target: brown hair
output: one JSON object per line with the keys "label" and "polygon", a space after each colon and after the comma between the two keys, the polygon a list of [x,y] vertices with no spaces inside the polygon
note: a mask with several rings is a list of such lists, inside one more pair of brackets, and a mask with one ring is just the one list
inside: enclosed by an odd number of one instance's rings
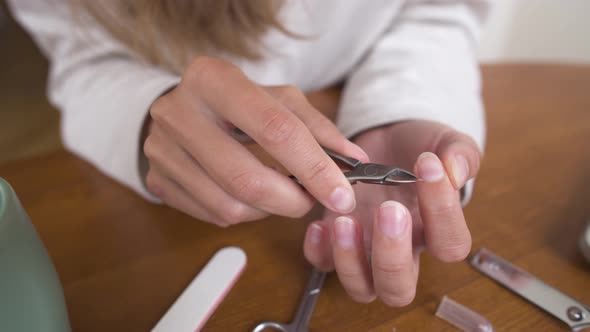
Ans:
{"label": "brown hair", "polygon": [[125,0],[107,1],[85,0],[69,0],[76,17],[82,17],[76,11],[82,9],[107,30],[112,36],[126,45],[147,61],[164,67],[176,72],[181,71],[189,60],[189,56],[218,52],[253,60],[261,59],[261,48],[260,37],[270,28],[274,28],[288,35],[293,36],[277,19],[277,14],[282,4],[282,0]]}

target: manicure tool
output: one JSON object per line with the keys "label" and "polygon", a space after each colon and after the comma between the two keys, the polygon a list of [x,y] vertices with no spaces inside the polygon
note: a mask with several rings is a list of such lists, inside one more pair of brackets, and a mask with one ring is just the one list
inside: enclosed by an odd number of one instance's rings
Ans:
{"label": "manicure tool", "polygon": [[[352,185],[358,182],[382,185],[397,185],[416,182],[418,179],[415,175],[408,171],[392,166],[373,163],[363,163],[359,160],[341,155],[326,148],[322,149],[334,160],[351,169],[347,171],[342,172]],[[292,176],[290,177],[302,186],[302,184],[299,180]]]}
{"label": "manicure tool", "polygon": [[260,332],[266,329],[272,329],[284,332],[308,332],[308,324],[310,320],[322,286],[327,273],[313,269],[306,288],[303,297],[293,321],[288,324],[284,324],[270,321],[258,324],[253,330],[253,332]]}
{"label": "manicure tool", "polygon": [[[392,166],[373,163],[363,163],[359,160],[341,155],[326,148],[322,147],[326,154],[336,161],[351,169],[350,171],[343,171],[345,176],[352,185],[358,182],[383,185],[397,185],[416,182],[418,179],[415,175],[408,171]],[[254,141],[239,128],[235,127],[231,129],[231,135],[240,142],[245,142]],[[289,177],[303,187],[302,183],[293,176]]]}
{"label": "manicure tool", "polygon": [[590,220],[589,220],[585,230],[582,235],[580,239],[579,246],[581,252],[589,264],[590,262]]}
{"label": "manicure tool", "polygon": [[[345,176],[352,185],[358,182],[395,186],[406,183],[412,183],[418,181],[418,178],[410,172],[393,166],[370,163],[364,163],[357,159],[346,157],[331,150],[321,147],[332,160],[339,162],[352,170],[348,171],[343,171]],[[250,142],[254,140],[239,128],[233,127],[230,132],[233,137],[240,142]],[[292,175],[289,177],[302,187],[304,186],[297,178]]]}
{"label": "manicure tool", "polygon": [[513,265],[509,262],[497,256],[487,249],[482,248],[470,259],[470,263],[474,268],[497,282],[512,291],[554,316],[569,326],[571,330],[575,332],[590,328],[590,308],[545,283],[523,270]]}
{"label": "manicure tool", "polygon": [[151,331],[154,332],[167,332],[171,331],[184,332],[200,331],[200,330],[237,280],[246,265],[246,255],[242,249],[235,247],[227,247],[218,251],[183,292],[157,324]]}

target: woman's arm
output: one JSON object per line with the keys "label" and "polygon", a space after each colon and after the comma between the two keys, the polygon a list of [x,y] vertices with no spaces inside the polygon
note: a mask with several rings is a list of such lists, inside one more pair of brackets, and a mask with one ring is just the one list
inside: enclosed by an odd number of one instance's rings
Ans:
{"label": "woman's arm", "polygon": [[[484,145],[485,123],[480,94],[480,80],[476,51],[481,25],[488,11],[488,1],[430,0],[411,0],[406,2],[399,15],[347,80],[338,117],[338,126],[346,136],[351,137],[367,129],[382,125],[405,120],[426,120],[437,121],[472,137],[482,150]],[[469,198],[471,182],[466,187],[468,193],[463,198]]]}
{"label": "woman's arm", "polygon": [[[139,164],[141,145],[149,164],[145,178],[147,188],[167,204],[199,219],[224,226],[265,217],[270,214],[299,218],[312,208],[314,197],[329,209],[343,213],[352,211],[356,203],[351,185],[336,164],[325,154],[320,145],[365,161],[366,154],[342,135],[333,124],[311,106],[301,91],[289,86],[261,86],[252,81],[235,65],[219,58],[197,57],[184,69],[182,78],[143,63],[126,48],[111,38],[97,25],[84,21],[84,29],[79,29],[68,11],[67,2],[48,3],[44,0],[12,1],[17,18],[34,36],[51,61],[50,98],[63,113],[63,135],[66,146],[99,167],[103,171],[149,198],[148,191],[144,189]],[[264,165],[230,135],[232,125],[240,129],[304,184],[305,191],[283,174]],[[148,132],[143,143],[141,137],[144,122]],[[152,121],[145,122],[148,110]]]}

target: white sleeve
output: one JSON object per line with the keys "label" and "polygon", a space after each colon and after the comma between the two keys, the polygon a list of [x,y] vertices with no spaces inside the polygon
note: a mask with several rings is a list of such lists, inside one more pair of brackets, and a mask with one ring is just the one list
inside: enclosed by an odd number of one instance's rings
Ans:
{"label": "white sleeve", "polygon": [[[481,24],[487,14],[489,2],[482,0],[407,0],[398,16],[349,77],[345,87],[337,122],[343,133],[350,137],[370,128],[403,120],[416,119],[438,121],[469,135],[475,140],[482,151],[485,137],[485,121],[480,90],[480,77],[476,54]],[[470,198],[473,184],[471,180],[465,188],[464,203]]]}
{"label": "white sleeve", "polygon": [[151,103],[161,94],[179,82],[180,78],[176,75],[144,63],[128,49],[116,41],[97,25],[82,24],[73,19],[66,1],[30,0],[8,0],[10,7],[15,17],[33,37],[50,62],[48,89],[49,100],[61,111],[61,127],[64,144],[67,148],[93,164],[103,172],[123,183],[149,200],[155,200],[144,187],[139,171],[140,143],[140,132]]}

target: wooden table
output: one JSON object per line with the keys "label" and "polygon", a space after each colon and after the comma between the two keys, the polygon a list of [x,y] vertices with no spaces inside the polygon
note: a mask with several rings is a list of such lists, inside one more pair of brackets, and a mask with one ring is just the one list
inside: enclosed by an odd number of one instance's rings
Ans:
{"label": "wooden table", "polygon": [[[225,229],[218,228],[196,221],[165,207],[150,205],[74,156],[62,151],[39,158],[11,163],[0,167],[0,175],[12,183],[46,244],[63,282],[74,331],[148,331],[218,248],[231,245],[241,246],[250,258],[247,269],[207,324],[203,331],[248,331],[260,320],[289,321],[293,316],[308,276],[308,267],[302,255],[301,245],[306,221],[275,218]],[[484,67],[485,101],[488,109],[489,139],[474,198],[465,211],[474,239],[473,248],[487,247],[583,302],[590,303],[590,267],[578,252],[576,244],[590,213],[590,67],[504,65]],[[433,316],[436,306],[444,294],[488,317],[498,331],[542,331],[567,330],[558,321],[471,269],[466,263],[443,264],[423,254],[417,297],[411,305],[400,309],[389,308],[378,302],[368,305],[356,304],[345,294],[334,275],[328,277],[311,323],[313,331],[390,331],[395,327],[399,331],[454,331],[453,327]]]}

